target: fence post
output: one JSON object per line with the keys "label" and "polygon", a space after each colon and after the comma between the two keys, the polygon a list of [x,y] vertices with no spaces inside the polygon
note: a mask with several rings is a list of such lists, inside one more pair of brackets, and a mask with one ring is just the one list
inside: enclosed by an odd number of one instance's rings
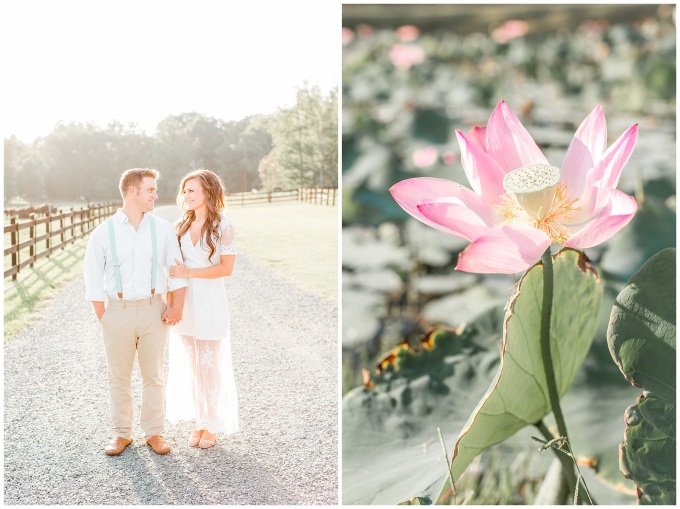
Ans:
{"label": "fence post", "polygon": [[[11,257],[12,261],[12,266],[19,266],[19,253],[17,249],[15,252],[13,252]],[[14,246],[18,244],[17,238],[18,238],[18,230],[12,230],[11,235],[11,245]],[[10,224],[14,226],[16,225],[16,215],[10,219]],[[17,273],[12,275],[12,280],[17,280]]]}
{"label": "fence post", "polygon": [[60,229],[61,233],[60,237],[62,249],[63,250],[65,249],[64,236],[64,219],[63,215],[64,213],[64,209],[59,209],[60,221]]}
{"label": "fence post", "polygon": [[31,213],[29,216],[29,220],[31,221],[31,225],[29,229],[29,239],[32,241],[29,247],[29,254],[31,263],[29,264],[30,268],[33,268],[34,264],[35,244],[35,213]]}
{"label": "fence post", "polygon": [[267,193],[268,199],[268,203],[271,203],[271,191],[268,191]]}
{"label": "fence post", "polygon": [[51,209],[52,205],[48,205],[47,217],[46,228],[46,236],[47,234],[46,243],[46,248],[48,252],[47,256],[49,259],[49,257],[51,253],[50,243],[51,237],[50,238],[51,226]]}
{"label": "fence post", "polygon": [[71,237],[72,244],[75,240],[75,225],[74,227],[75,219],[75,214],[74,207],[71,207],[70,210],[71,230],[72,239]]}

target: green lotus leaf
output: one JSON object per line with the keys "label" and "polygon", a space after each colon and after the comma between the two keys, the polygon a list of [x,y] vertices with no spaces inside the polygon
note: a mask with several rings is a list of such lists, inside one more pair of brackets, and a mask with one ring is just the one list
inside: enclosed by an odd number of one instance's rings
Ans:
{"label": "green lotus leaf", "polygon": [[[491,385],[462,430],[454,447],[451,471],[454,481],[461,476],[474,457],[492,445],[500,443],[524,427],[535,423],[551,412],[540,347],[540,328],[543,288],[543,265],[539,263],[528,270],[520,281],[518,290],[512,298],[505,318],[502,361],[501,365]],[[554,289],[551,325],[551,348],[557,385],[560,396],[565,394],[588,352],[597,328],[603,290],[599,278],[583,253],[570,249],[563,249],[554,258]],[[452,493],[449,483],[445,483],[438,497],[438,503],[449,501]]]}
{"label": "green lotus leaf", "polygon": [[675,249],[666,249],[651,258],[638,272],[633,275],[618,297],[611,314],[608,332],[608,341],[611,354],[624,376],[635,386],[651,392],[656,396],[675,402],[676,368],[675,354],[676,345],[675,318],[676,314],[675,273]]}
{"label": "green lotus leaf", "polygon": [[676,483],[675,422],[676,338],[675,322],[676,302],[676,249],[665,249],[652,257],[632,277],[617,298],[611,314],[607,337],[610,353],[626,379],[645,391],[625,413],[626,431],[620,449],[620,468],[623,474],[635,482],[640,504],[675,504]]}
{"label": "green lotus leaf", "polygon": [[676,499],[676,417],[675,402],[659,398],[646,392],[637,399],[636,404],[627,409],[624,416],[626,422],[625,441],[620,446],[620,469],[627,478],[633,479],[638,487],[638,496],[641,504],[654,504],[675,505]]}

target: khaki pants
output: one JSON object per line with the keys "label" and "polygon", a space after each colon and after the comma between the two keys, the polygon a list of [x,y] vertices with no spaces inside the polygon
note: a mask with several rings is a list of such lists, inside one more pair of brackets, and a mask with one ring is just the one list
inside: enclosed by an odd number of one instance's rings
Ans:
{"label": "khaki pants", "polygon": [[146,437],[162,433],[164,429],[164,394],[163,371],[165,350],[168,334],[168,326],[160,319],[167,307],[161,294],[150,298],[136,301],[110,300],[101,321],[107,359],[111,416],[115,435],[126,439],[131,438],[134,420],[131,381],[136,352],[143,384],[140,425]]}

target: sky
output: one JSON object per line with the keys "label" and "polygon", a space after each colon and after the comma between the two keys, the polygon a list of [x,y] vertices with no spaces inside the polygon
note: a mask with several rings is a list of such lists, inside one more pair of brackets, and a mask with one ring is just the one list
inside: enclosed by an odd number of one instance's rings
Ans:
{"label": "sky", "polygon": [[340,36],[341,4],[333,1],[211,1],[199,0],[183,1],[35,0],[2,0],[2,124],[4,138],[12,134],[26,143],[50,133],[58,122],[94,122],[103,128],[114,119],[126,125],[133,122],[151,135],[159,122],[169,115],[193,111],[228,121],[259,113],[269,114],[294,102],[296,88],[305,81],[326,93],[340,82],[341,51]]}

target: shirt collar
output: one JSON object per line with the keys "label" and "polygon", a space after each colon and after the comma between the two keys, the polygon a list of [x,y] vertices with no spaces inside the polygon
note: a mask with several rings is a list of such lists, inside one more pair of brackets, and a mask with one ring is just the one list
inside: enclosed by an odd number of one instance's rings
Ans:
{"label": "shirt collar", "polygon": [[[118,220],[124,224],[129,223],[129,219],[127,215],[122,211],[122,208],[118,208],[116,214],[114,215]],[[145,212],[143,215],[142,221],[140,223],[140,227],[147,219],[147,215],[149,214]]]}

